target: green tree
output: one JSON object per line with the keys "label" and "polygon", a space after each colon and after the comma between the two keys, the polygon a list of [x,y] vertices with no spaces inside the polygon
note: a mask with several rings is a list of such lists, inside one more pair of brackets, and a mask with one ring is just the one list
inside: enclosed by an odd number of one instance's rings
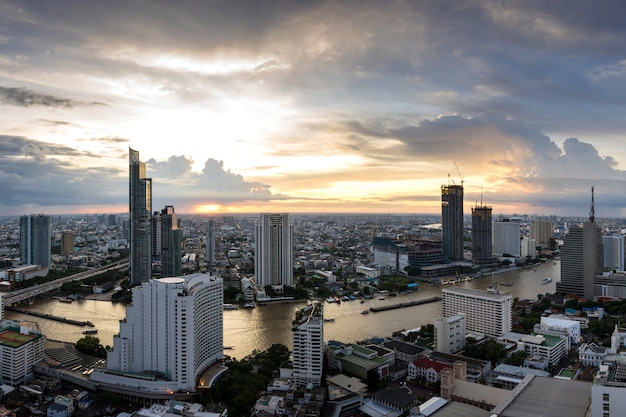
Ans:
{"label": "green tree", "polygon": [[90,336],[85,336],[77,341],[75,346],[78,351],[83,353],[87,355],[97,357],[102,359],[106,359],[107,355],[107,351],[105,347],[101,345],[98,337]]}

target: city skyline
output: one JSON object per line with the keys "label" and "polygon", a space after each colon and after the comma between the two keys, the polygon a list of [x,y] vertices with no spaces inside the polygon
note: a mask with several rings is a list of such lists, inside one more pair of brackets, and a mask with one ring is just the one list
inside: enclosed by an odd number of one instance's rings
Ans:
{"label": "city skyline", "polygon": [[440,213],[440,185],[464,184],[464,213],[479,201],[493,207],[494,213],[554,214],[586,217],[589,187],[596,185],[597,217],[626,217],[622,193],[626,179],[626,151],[622,145],[625,127],[623,39],[626,31],[620,19],[626,7],[617,1],[572,5],[567,1],[514,3],[485,0],[434,3],[426,1],[377,3],[317,1],[305,2],[188,2],[138,1],[118,7],[66,0],[51,5],[7,0],[0,7],[0,185],[4,191],[0,215],[96,213],[126,212],[128,147],[141,151],[148,177],[154,180],[155,207],[175,205],[177,213],[342,212],[385,213]]}

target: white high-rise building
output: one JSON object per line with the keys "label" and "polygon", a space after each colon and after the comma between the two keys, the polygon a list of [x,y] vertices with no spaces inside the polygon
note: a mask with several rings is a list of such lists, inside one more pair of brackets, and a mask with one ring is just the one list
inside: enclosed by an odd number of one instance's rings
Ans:
{"label": "white high-rise building", "polygon": [[519,222],[507,221],[493,222],[493,255],[498,256],[509,255],[518,258],[521,256],[521,247],[520,243],[521,235],[520,230],[521,230]]}
{"label": "white high-rise building", "polygon": [[293,224],[290,222],[288,213],[275,214],[263,213],[257,222],[256,229],[255,272],[257,286],[262,288],[269,285],[278,288],[278,287],[293,286]]}
{"label": "white high-rise building", "polygon": [[[106,370],[93,370],[92,379],[109,387],[122,386],[129,390],[157,395],[180,391],[195,392],[201,374],[223,357],[223,279],[206,274],[198,273],[179,277],[152,279],[132,289],[132,304],[126,308],[126,319],[120,322],[120,333],[114,337],[113,350],[108,353]],[[152,378],[145,378],[148,373]]]}
{"label": "white high-rise building", "polygon": [[535,240],[524,235],[521,240],[521,258],[525,258],[529,256],[533,259],[537,257],[537,244]]}
{"label": "white high-rise building", "polygon": [[443,317],[451,317],[461,313],[465,315],[465,325],[466,331],[478,333],[493,337],[498,337],[512,330],[512,298],[511,294],[494,293],[466,288],[454,287],[442,289],[443,301]]}
{"label": "white high-rise building", "polygon": [[458,314],[450,317],[437,318],[434,323],[434,343],[433,345],[436,351],[448,354],[452,354],[461,351],[465,346],[465,338],[466,334],[465,323],[465,314]]}
{"label": "white high-rise building", "polygon": [[323,315],[323,306],[318,303],[307,305],[307,306],[296,313],[296,318],[293,330],[293,377],[296,383],[300,387],[305,386],[310,383],[314,386],[320,386],[322,381],[323,361],[324,354]]}
{"label": "white high-rise building", "polygon": [[616,235],[612,236],[603,236],[602,239],[604,247],[604,267],[610,269],[622,271],[624,270],[624,237],[621,235]]}

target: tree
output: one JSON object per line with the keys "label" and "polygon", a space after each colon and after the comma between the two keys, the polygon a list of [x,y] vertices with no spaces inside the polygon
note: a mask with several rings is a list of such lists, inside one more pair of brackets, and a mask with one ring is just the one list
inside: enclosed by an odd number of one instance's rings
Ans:
{"label": "tree", "polygon": [[106,359],[107,355],[106,348],[100,344],[100,341],[98,337],[90,336],[86,336],[76,341],[76,349],[81,352],[87,355],[97,357],[102,359]]}

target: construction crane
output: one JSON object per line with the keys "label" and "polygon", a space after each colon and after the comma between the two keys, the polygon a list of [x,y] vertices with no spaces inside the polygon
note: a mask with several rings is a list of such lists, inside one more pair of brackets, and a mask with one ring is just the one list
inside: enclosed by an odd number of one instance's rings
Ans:
{"label": "construction crane", "polygon": [[460,180],[461,187],[462,185],[463,187],[464,180],[464,176],[461,174],[459,169],[458,168],[456,161],[453,161],[457,172],[459,176]]}

